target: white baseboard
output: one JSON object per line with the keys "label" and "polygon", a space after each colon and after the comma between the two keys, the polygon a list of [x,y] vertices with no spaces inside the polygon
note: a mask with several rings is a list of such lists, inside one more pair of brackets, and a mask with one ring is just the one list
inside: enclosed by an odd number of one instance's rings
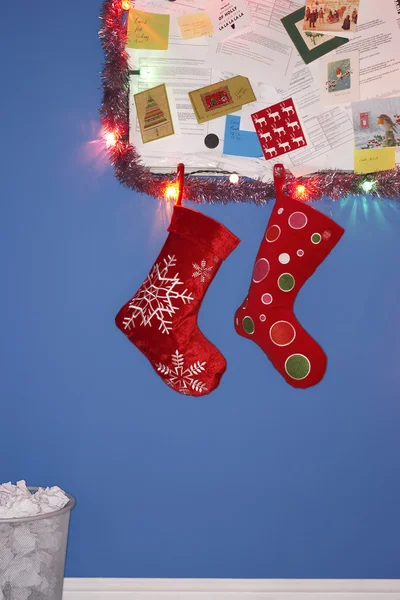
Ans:
{"label": "white baseboard", "polygon": [[288,580],[220,579],[138,579],[66,578],[64,586],[63,600],[400,600],[400,580]]}

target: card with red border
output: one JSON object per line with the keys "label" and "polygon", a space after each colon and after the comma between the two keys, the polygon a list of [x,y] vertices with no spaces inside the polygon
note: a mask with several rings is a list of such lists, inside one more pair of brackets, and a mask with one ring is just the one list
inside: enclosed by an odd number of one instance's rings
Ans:
{"label": "card with red border", "polygon": [[252,120],[262,148],[264,156],[267,160],[290,152],[307,145],[306,138],[292,98],[290,98],[268,107],[251,115]]}

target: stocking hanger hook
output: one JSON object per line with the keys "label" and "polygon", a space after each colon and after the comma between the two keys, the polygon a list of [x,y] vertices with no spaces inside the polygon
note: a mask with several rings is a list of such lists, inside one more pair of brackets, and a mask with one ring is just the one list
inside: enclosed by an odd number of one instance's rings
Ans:
{"label": "stocking hanger hook", "polygon": [[179,163],[177,167],[177,172],[178,190],[178,194],[175,206],[181,206],[184,186],[184,180],[185,168],[183,163]]}
{"label": "stocking hanger hook", "polygon": [[286,174],[284,165],[280,163],[276,163],[278,164],[275,164],[273,170],[274,182],[276,189],[282,192]]}

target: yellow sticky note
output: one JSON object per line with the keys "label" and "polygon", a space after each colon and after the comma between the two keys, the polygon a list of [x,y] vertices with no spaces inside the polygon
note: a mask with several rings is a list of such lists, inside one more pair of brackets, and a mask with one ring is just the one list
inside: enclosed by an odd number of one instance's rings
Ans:
{"label": "yellow sticky note", "polygon": [[390,170],[395,168],[395,150],[394,146],[389,148],[359,150],[355,149],[354,152],[354,172],[360,174],[365,174],[380,171]]}
{"label": "yellow sticky note", "polygon": [[127,47],[136,49],[159,50],[167,50],[168,46],[170,15],[151,13],[134,9],[129,10],[128,24]]}
{"label": "yellow sticky note", "polygon": [[178,23],[180,28],[182,39],[187,40],[215,34],[209,15],[206,11],[200,11],[195,13],[183,15],[178,18]]}

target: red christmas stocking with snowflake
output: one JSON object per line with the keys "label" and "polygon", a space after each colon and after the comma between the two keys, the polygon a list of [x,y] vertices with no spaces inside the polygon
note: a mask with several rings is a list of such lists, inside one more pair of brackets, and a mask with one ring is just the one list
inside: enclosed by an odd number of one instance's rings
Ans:
{"label": "red christmas stocking with snowflake", "polygon": [[148,359],[155,370],[171,388],[185,395],[198,396],[208,394],[217,387],[226,367],[226,361],[220,352],[200,331],[197,324],[197,317],[203,297],[222,263],[241,241],[220,223],[198,212],[182,206],[175,206],[166,242],[146,280],[130,301],[122,307],[116,318],[116,325]]}
{"label": "red christmas stocking with snowflake", "polygon": [[326,355],[322,349],[300,324],[293,313],[294,302],[301,287],[333,249],[344,233],[344,229],[329,218],[309,205],[286,196],[282,191],[285,174],[284,165],[275,165],[276,202],[256,259],[248,296],[235,315],[235,327],[238,334],[254,341],[261,347],[277,370],[281,373],[288,383],[297,388],[306,388],[316,384],[323,378],[326,368]]}

